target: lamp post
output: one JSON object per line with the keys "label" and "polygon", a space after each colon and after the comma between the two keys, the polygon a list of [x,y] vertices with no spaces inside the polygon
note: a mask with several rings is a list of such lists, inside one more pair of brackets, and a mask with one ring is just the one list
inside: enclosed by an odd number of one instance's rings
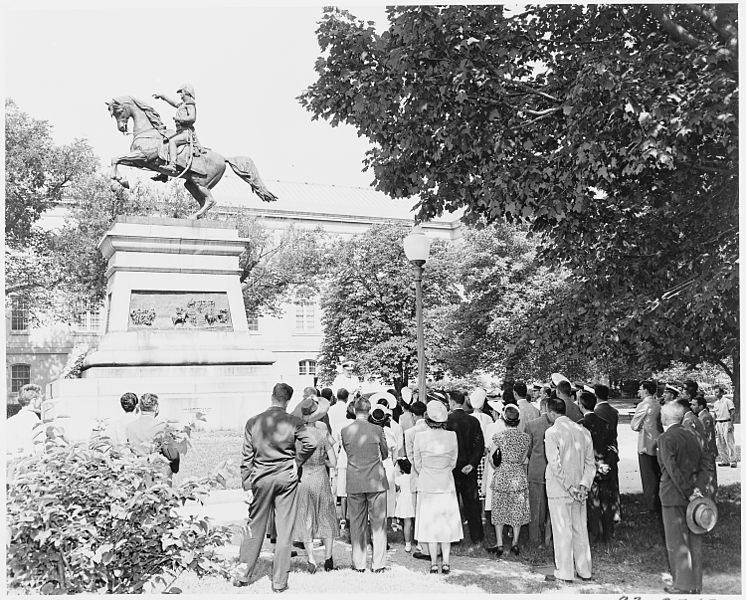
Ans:
{"label": "lamp post", "polygon": [[422,276],[425,264],[429,257],[430,240],[424,233],[417,225],[405,239],[403,243],[405,255],[415,268],[416,301],[417,339],[418,373],[418,400],[426,403],[426,378],[423,315],[422,286]]}

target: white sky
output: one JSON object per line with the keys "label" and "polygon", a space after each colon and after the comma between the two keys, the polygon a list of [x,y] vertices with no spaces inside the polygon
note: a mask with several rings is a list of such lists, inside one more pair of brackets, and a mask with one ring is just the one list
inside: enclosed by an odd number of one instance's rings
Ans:
{"label": "white sky", "polygon": [[[295,99],[315,78],[314,63],[320,52],[314,31],[323,11],[321,3],[279,2],[263,6],[247,2],[146,2],[134,0],[86,2],[64,1],[54,3],[29,1],[6,3],[3,15],[2,95],[13,98],[22,110],[53,125],[55,140],[60,143],[86,137],[105,166],[112,156],[127,153],[131,139],[118,132],[104,102],[118,95],[131,95],[150,102],[170,124],[176,109],[152,96],[156,91],[176,98],[176,88],[187,82],[195,85],[198,113],[196,128],[201,142],[226,156],[247,155],[253,158],[264,179],[367,187],[372,181],[372,173],[362,173],[362,160],[368,145],[350,126],[332,127],[324,121],[311,122],[311,116]],[[385,26],[384,4],[347,2],[338,4],[358,16]]]}

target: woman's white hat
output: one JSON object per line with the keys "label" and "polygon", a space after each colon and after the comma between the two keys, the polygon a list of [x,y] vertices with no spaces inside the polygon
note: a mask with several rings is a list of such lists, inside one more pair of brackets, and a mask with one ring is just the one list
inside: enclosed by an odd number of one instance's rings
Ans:
{"label": "woman's white hat", "polygon": [[439,423],[443,423],[447,421],[448,416],[448,412],[445,406],[442,402],[436,401],[431,401],[427,403],[426,416],[432,421]]}

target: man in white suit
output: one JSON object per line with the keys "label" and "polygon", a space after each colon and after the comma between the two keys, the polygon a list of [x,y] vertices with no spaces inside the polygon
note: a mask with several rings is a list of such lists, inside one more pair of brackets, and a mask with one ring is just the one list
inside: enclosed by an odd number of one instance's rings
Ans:
{"label": "man in white suit", "polygon": [[587,526],[586,499],[594,478],[596,469],[591,436],[587,429],[575,423],[565,415],[566,408],[562,399],[550,398],[547,403],[547,417],[553,424],[545,432],[545,449],[547,461],[546,476],[546,488],[552,528],[555,563],[554,574],[546,576],[548,581],[561,580],[567,583],[572,583],[576,571],[581,580],[590,580],[592,575],[591,554]]}

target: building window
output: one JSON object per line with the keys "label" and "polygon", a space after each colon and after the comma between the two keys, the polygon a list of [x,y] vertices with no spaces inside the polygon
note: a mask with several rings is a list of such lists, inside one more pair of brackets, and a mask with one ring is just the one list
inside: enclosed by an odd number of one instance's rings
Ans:
{"label": "building window", "polygon": [[89,313],[89,328],[94,331],[99,331],[101,324],[101,309],[94,311]]}
{"label": "building window", "polygon": [[11,331],[24,331],[28,329],[29,323],[29,303],[27,298],[23,296],[16,296],[12,298],[11,305]]}
{"label": "building window", "polygon": [[296,303],[296,330],[311,330],[315,329],[315,304],[310,302],[305,301]]}
{"label": "building window", "polygon": [[16,364],[11,366],[11,392],[15,393],[20,392],[21,388],[31,382],[30,375],[30,365],[24,364]]}
{"label": "building window", "polygon": [[248,316],[247,318],[249,331],[256,332],[260,331],[259,330],[259,320],[257,316]]}
{"label": "building window", "polygon": [[299,362],[299,375],[307,375],[316,376],[316,361],[312,360],[304,360]]}
{"label": "building window", "polygon": [[98,331],[101,324],[101,309],[92,311],[87,310],[77,313],[74,318],[74,327],[80,330],[87,331]]}

